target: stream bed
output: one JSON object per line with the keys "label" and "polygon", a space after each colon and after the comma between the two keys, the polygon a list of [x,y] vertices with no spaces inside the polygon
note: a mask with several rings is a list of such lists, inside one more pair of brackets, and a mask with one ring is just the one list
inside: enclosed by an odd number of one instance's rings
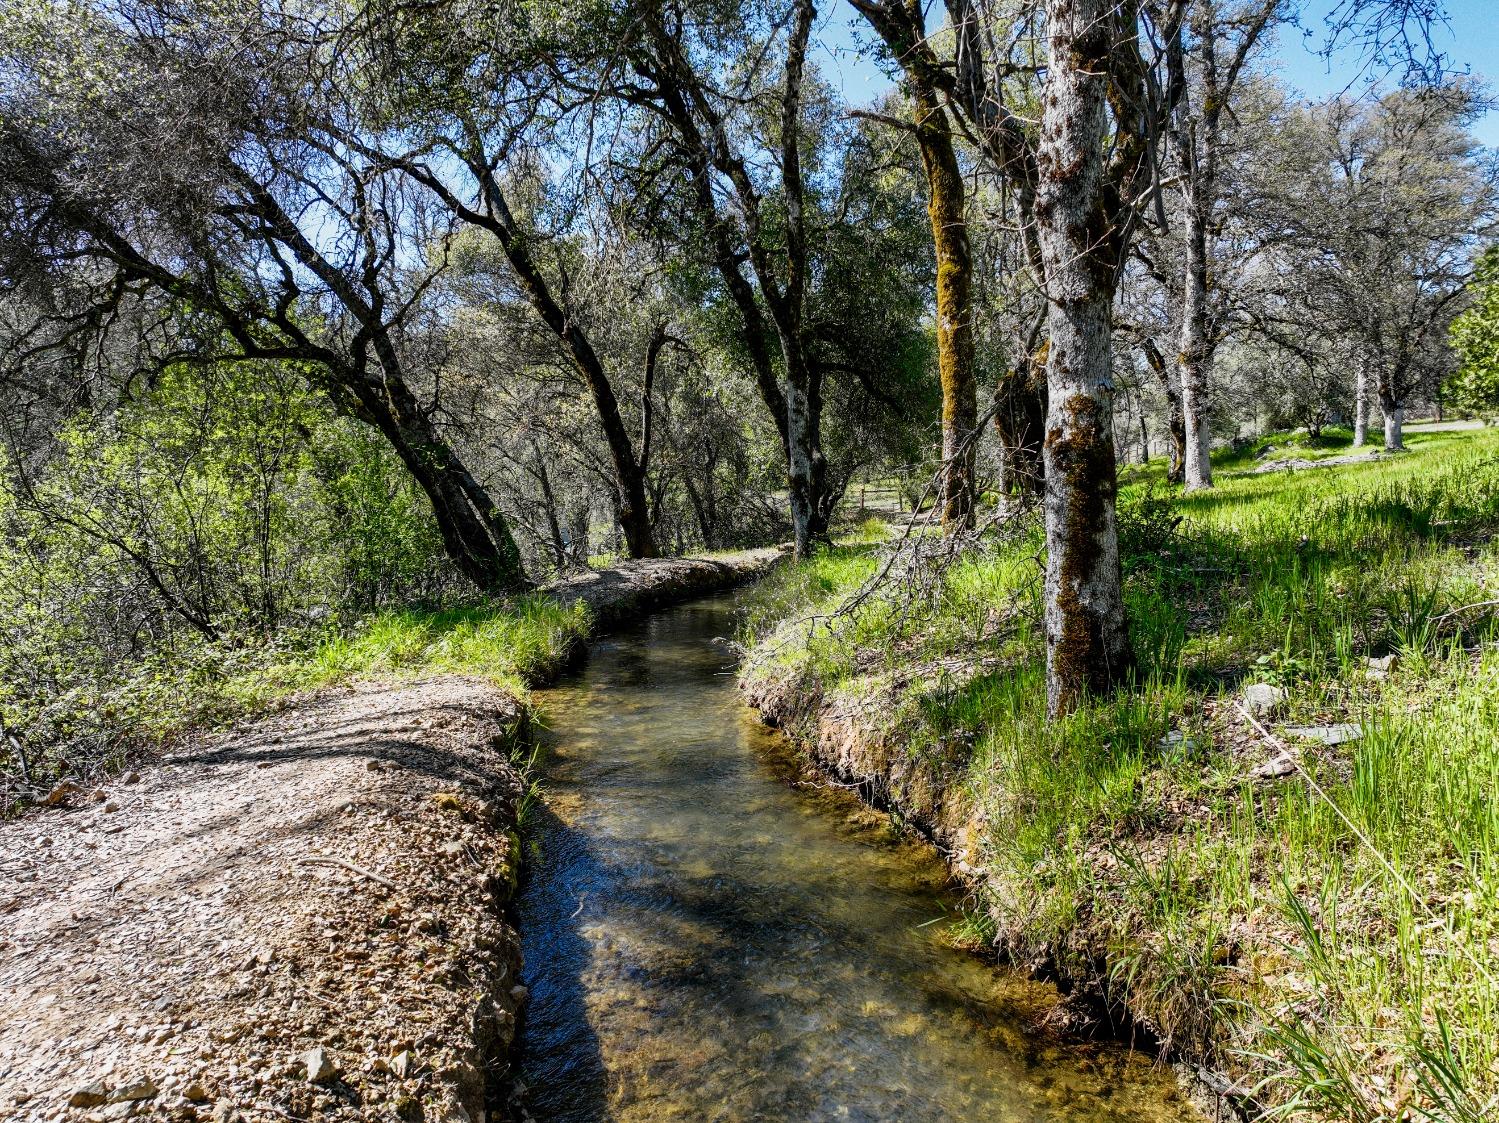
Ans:
{"label": "stream bed", "polygon": [[544,797],[531,812],[529,874],[518,906],[530,998],[519,1043],[526,1103],[539,1123],[682,1120],[811,1120],[1156,1123],[1193,1119],[1168,1072],[1119,1046],[1063,1043],[1029,1028],[1046,1002],[1046,990],[955,948],[945,933],[958,906],[940,859],[843,791],[801,782],[782,736],[760,724],[736,692],[732,651],[718,638],[734,634],[734,600],[722,596],[661,612],[595,643],[585,668],[540,695],[545,721]]}

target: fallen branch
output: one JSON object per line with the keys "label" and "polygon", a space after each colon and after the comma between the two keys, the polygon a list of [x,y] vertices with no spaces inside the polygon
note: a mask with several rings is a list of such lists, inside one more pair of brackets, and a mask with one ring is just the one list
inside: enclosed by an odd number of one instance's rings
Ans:
{"label": "fallen branch", "polygon": [[1442,614],[1431,617],[1431,622],[1435,623],[1471,610],[1499,606],[1499,599],[1491,599],[1460,606]]}
{"label": "fallen branch", "polygon": [[297,859],[297,864],[314,864],[338,866],[394,890],[398,888],[395,882],[344,859],[327,856],[305,856]]}

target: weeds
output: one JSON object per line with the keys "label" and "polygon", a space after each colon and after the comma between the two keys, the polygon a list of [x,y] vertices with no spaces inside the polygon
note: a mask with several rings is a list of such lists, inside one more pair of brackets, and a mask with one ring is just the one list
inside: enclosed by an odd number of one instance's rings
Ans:
{"label": "weeds", "polygon": [[[59,698],[42,718],[49,723],[44,749],[29,754],[18,739],[0,738],[0,814],[14,813],[65,777],[92,783],[133,755],[164,745],[193,731],[261,711],[289,695],[362,676],[411,677],[431,673],[460,673],[485,678],[523,699],[529,682],[552,674],[588,628],[583,607],[566,608],[539,594],[509,601],[447,608],[390,610],[373,614],[344,631],[304,633],[270,645],[197,644],[130,668],[114,682]],[[0,726],[5,720],[6,698],[0,689]]]}

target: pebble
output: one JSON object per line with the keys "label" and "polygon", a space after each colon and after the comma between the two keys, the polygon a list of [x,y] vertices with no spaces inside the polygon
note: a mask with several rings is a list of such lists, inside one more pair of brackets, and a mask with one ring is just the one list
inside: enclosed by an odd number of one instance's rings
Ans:
{"label": "pebble", "polygon": [[337,1075],[338,1069],[323,1047],[316,1047],[303,1054],[300,1059],[306,1071],[306,1079],[311,1082],[316,1082],[330,1079]]}

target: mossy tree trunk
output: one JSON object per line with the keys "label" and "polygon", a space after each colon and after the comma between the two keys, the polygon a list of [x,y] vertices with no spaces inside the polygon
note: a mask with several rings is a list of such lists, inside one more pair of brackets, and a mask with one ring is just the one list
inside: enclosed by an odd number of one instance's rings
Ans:
{"label": "mossy tree trunk", "polygon": [[973,262],[966,220],[966,190],[954,143],[952,121],[939,100],[938,82],[950,85],[925,35],[925,13],[918,0],[854,0],[855,7],[867,18],[904,71],[914,104],[912,130],[917,140],[928,185],[928,209],[936,261],[936,337],[942,393],[942,464],[939,495],[944,533],[952,534],[973,527],[976,499],[975,460],[977,417],[977,389],[972,299]]}
{"label": "mossy tree trunk", "polygon": [[1047,424],[1044,446],[1047,560],[1045,579],[1048,712],[1054,716],[1071,711],[1086,694],[1106,691],[1128,673],[1131,663],[1116,526],[1116,472],[1111,399],[1112,352],[1111,309],[1123,236],[1119,228],[1118,194],[1103,164],[1116,37],[1135,33],[1133,12],[1123,14],[1112,0],[1049,0],[1047,7],[1048,68],[1037,157],[1038,190],[1035,210],[1048,299]]}
{"label": "mossy tree trunk", "polygon": [[942,396],[942,467],[939,497],[944,533],[952,534],[974,527],[977,394],[972,296],[973,265],[965,214],[965,188],[954,145],[950,119],[938,103],[934,92],[917,78],[913,78],[916,132],[928,184],[928,208],[936,260],[936,335]]}

